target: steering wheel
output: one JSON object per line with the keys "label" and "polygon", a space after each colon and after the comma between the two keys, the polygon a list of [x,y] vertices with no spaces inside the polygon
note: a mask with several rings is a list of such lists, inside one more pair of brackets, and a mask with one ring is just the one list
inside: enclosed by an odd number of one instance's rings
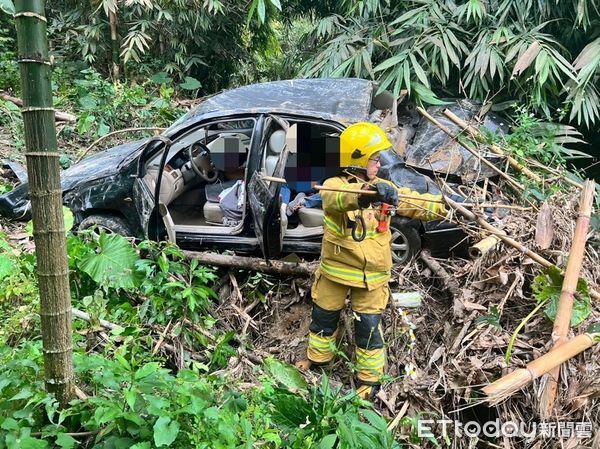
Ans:
{"label": "steering wheel", "polygon": [[[188,156],[192,170],[201,178],[210,183],[214,182],[218,176],[218,172],[211,158],[210,151],[208,147],[202,143],[196,142],[188,147]],[[195,152],[197,156],[194,156]]]}

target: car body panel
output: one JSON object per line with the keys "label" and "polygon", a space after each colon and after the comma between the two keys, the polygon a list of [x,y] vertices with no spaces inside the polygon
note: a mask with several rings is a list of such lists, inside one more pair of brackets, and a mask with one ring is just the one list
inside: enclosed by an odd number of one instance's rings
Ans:
{"label": "car body panel", "polygon": [[[371,81],[355,79],[308,79],[303,80],[279,81],[243,87],[210,97],[171,126],[162,136],[176,142],[182,142],[190,131],[215,121],[251,118],[255,121],[244,180],[247,186],[247,208],[241,230],[235,234],[230,235],[177,231],[177,243],[188,250],[206,247],[244,251],[254,251],[261,248],[267,260],[281,252],[319,253],[321,237],[299,238],[283,238],[281,230],[279,186],[274,182],[266,183],[260,178],[262,152],[265,147],[268,128],[273,121],[306,122],[327,125],[339,131],[352,122],[370,121],[375,103],[381,108],[390,99],[376,96],[377,85]],[[161,231],[152,226],[153,218],[159,219],[154,200],[157,192],[152,192],[143,180],[145,164],[160,151],[159,145],[148,145],[149,139],[127,143],[89,157],[62,173],[61,184],[64,194],[64,204],[73,210],[77,223],[90,213],[115,212],[124,216],[136,233],[151,238],[161,237]],[[422,172],[432,172],[431,160],[426,154],[443,154],[447,142],[439,139],[429,143],[425,132],[412,143],[406,162],[391,150],[382,154],[382,166],[380,176],[421,193],[440,193],[436,184]],[[15,219],[29,218],[29,201],[26,182],[5,195],[0,196],[0,214]],[[434,232],[438,242],[451,241],[443,234],[456,233],[457,229],[434,223],[424,226],[419,220],[413,224],[424,234]],[[167,152],[158,168],[160,172],[169,156]],[[286,160],[278,165],[282,175]],[[409,166],[408,159],[416,169]]]}
{"label": "car body panel", "polygon": [[371,102],[377,83],[361,79],[343,78],[331,79],[302,79],[277,81],[246,86],[221,93],[205,99],[199,106],[186,114],[166,131],[165,135],[172,136],[199,116],[210,117],[226,115],[234,111],[238,113],[282,113],[303,115],[333,120],[346,124],[368,120],[371,109]]}

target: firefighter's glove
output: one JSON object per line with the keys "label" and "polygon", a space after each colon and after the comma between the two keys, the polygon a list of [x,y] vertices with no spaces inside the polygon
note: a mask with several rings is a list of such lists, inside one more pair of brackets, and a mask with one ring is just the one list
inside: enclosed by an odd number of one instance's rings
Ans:
{"label": "firefighter's glove", "polygon": [[377,192],[377,195],[374,195],[372,202],[381,202],[389,204],[393,206],[397,206],[399,202],[398,192],[396,188],[386,183],[378,183],[374,186]]}

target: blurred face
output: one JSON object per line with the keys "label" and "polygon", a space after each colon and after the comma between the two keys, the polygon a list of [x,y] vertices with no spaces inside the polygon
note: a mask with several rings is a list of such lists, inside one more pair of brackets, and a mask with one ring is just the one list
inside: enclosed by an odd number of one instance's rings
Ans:
{"label": "blurred face", "polygon": [[373,180],[376,176],[380,167],[380,153],[376,153],[370,157],[368,161],[366,171],[367,178],[369,181]]}

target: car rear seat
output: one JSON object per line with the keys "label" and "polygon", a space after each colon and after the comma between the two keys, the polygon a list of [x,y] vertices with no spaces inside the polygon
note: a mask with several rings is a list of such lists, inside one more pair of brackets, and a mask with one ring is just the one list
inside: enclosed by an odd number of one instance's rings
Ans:
{"label": "car rear seat", "polygon": [[308,227],[314,227],[323,226],[324,221],[323,219],[324,215],[324,211],[319,208],[313,208],[302,207],[298,211],[299,220],[303,226]]}

